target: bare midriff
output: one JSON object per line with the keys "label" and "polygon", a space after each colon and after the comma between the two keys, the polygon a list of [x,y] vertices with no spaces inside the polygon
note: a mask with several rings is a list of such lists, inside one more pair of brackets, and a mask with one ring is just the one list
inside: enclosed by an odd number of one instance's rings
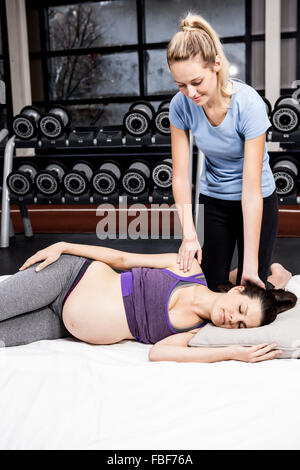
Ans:
{"label": "bare midriff", "polygon": [[130,332],[127,321],[121,287],[121,275],[113,270],[109,265],[99,261],[94,261],[89,266],[80,281],[69,295],[65,302],[62,313],[64,325],[73,336],[83,341],[95,344],[110,344],[118,342],[125,339],[134,339]]}

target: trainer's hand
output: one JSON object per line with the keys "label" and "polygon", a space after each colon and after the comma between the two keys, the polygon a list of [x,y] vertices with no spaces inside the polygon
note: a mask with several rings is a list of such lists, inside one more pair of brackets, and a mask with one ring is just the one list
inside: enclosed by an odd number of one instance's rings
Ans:
{"label": "trainer's hand", "polygon": [[19,271],[23,271],[32,265],[41,261],[44,261],[36,267],[34,271],[40,271],[49,265],[58,260],[63,252],[64,242],[58,242],[44,249],[38,251],[34,255],[27,259],[23,265],[19,269]]}
{"label": "trainer's hand", "polygon": [[202,258],[202,250],[199,242],[196,236],[192,239],[188,238],[184,238],[178,252],[177,259],[177,263],[179,264],[179,268],[185,272],[190,270],[192,265],[193,260],[196,252],[197,256],[197,260],[200,266]]}
{"label": "trainer's hand", "polygon": [[253,285],[257,285],[257,286],[262,288],[265,289],[265,285],[259,277],[257,273],[253,272],[247,272],[243,271],[241,279],[241,285],[246,285],[248,284]]}
{"label": "trainer's hand", "polygon": [[267,360],[276,358],[282,351],[278,349],[273,349],[277,346],[274,342],[273,344],[261,344],[249,347],[241,346],[231,346],[232,350],[232,359],[240,361],[253,363]]}

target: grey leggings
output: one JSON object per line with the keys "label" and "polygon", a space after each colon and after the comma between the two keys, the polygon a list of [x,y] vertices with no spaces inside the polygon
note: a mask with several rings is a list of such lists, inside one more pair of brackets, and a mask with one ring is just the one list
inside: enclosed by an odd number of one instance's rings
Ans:
{"label": "grey leggings", "polygon": [[0,347],[5,347],[26,344],[45,339],[52,339],[63,338],[71,335],[64,326],[62,319],[62,306],[63,300],[84,263],[86,258],[70,255],[62,255],[59,259],[39,272],[35,271],[37,263],[24,271],[20,271],[0,283]]}

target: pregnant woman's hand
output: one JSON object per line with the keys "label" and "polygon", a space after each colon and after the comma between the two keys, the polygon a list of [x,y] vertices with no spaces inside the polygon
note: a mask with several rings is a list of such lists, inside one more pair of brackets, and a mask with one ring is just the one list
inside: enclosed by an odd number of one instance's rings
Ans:
{"label": "pregnant woman's hand", "polygon": [[276,358],[282,351],[278,349],[273,349],[277,346],[274,342],[273,344],[261,344],[249,347],[243,346],[232,346],[232,359],[240,361],[253,363],[272,359]]}
{"label": "pregnant woman's hand", "polygon": [[189,271],[191,268],[195,253],[197,254],[197,260],[200,266],[202,258],[202,250],[199,242],[196,236],[193,239],[189,238],[184,238],[178,252],[177,258],[177,262],[179,265],[179,269],[184,270],[184,272]]}
{"label": "pregnant woman's hand", "polygon": [[38,262],[44,261],[36,267],[35,271],[40,271],[49,265],[58,260],[63,252],[63,248],[64,244],[63,242],[58,242],[44,249],[38,251],[34,255],[27,259],[23,265],[19,269],[19,271],[25,270],[32,265]]}

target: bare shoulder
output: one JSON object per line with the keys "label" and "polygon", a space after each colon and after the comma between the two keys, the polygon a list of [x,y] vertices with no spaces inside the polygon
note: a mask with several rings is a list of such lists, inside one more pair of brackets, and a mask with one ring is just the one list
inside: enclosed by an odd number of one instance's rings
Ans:
{"label": "bare shoulder", "polygon": [[195,274],[199,274],[203,272],[201,267],[195,258],[192,263],[191,269],[189,271],[185,272],[183,270],[179,269],[179,265],[177,263],[172,265],[172,266],[167,267],[168,270],[174,273],[183,277],[187,277],[191,276]]}

